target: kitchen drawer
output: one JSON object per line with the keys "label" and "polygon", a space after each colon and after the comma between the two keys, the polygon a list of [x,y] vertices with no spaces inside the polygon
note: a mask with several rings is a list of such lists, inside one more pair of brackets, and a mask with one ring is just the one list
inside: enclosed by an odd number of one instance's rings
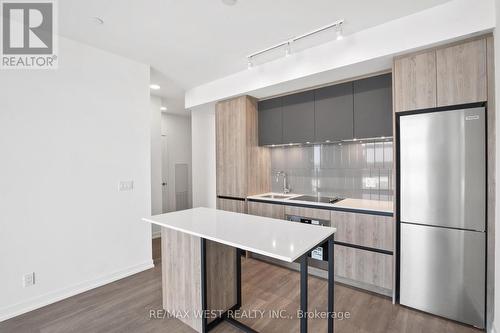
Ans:
{"label": "kitchen drawer", "polygon": [[267,217],[279,219],[285,219],[284,206],[277,204],[272,204],[260,202],[249,201],[247,205],[248,205],[248,213],[252,215]]}
{"label": "kitchen drawer", "polygon": [[380,288],[385,291],[392,290],[393,280],[393,256],[391,255],[358,249],[339,245],[335,245],[335,270],[336,280],[359,287],[375,291]]}
{"label": "kitchen drawer", "polygon": [[337,228],[335,235],[335,241],[356,245],[389,251],[393,251],[394,247],[394,223],[392,217],[356,213],[336,211],[331,211],[331,226]]}
{"label": "kitchen drawer", "polygon": [[330,211],[328,210],[310,208],[293,206],[285,206],[285,215],[292,215],[299,216],[316,219],[326,220],[330,220]]}

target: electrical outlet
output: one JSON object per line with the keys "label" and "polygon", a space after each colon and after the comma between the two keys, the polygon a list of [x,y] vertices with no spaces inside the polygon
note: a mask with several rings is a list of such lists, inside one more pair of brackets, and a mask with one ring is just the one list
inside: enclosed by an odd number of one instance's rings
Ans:
{"label": "electrical outlet", "polygon": [[119,186],[119,191],[132,191],[134,187],[134,181],[130,180],[131,181],[120,181]]}
{"label": "electrical outlet", "polygon": [[377,186],[377,178],[373,177],[368,177],[366,178],[365,179],[365,188],[376,188]]}
{"label": "electrical outlet", "polygon": [[30,272],[32,273],[25,274],[22,279],[23,281],[23,287],[27,287],[31,286],[35,284],[35,274],[34,272]]}

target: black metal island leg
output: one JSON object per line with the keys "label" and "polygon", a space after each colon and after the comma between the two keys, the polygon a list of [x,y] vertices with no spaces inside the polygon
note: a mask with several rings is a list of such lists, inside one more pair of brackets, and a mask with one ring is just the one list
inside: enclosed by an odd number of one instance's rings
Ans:
{"label": "black metal island leg", "polygon": [[300,333],[307,333],[307,323],[308,317],[307,319],[308,303],[308,254],[304,254],[300,260],[300,309],[302,315],[300,319]]}
{"label": "black metal island leg", "polygon": [[[301,312],[300,325],[300,333],[307,333],[308,329],[308,254],[306,253],[299,259],[300,267],[300,308]],[[328,333],[334,333],[334,237],[332,236],[328,241],[328,325]],[[202,333],[208,332],[216,326],[222,321],[226,321],[230,324],[244,332],[251,333],[257,333],[255,330],[228,316],[227,312],[209,324],[207,318],[202,318]],[[201,238],[201,277],[202,311],[207,310],[207,287],[206,274],[207,270],[206,251],[206,239]],[[237,303],[230,309],[233,310],[240,308],[241,304],[241,255],[242,251],[236,248],[236,271]]]}
{"label": "black metal island leg", "polygon": [[331,236],[328,241],[328,300],[328,333],[334,333],[334,236]]}

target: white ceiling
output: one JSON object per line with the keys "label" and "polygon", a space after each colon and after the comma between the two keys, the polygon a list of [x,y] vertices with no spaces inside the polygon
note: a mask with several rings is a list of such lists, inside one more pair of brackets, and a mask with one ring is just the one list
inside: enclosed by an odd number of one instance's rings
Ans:
{"label": "white ceiling", "polygon": [[[235,6],[225,6],[221,0],[65,0],[58,2],[59,18],[59,31],[61,35],[149,64],[153,67],[152,79],[157,81],[163,87],[157,94],[163,97],[170,110],[183,109],[183,99],[185,90],[244,69],[246,65],[246,55],[292,37],[328,24],[341,18],[345,18],[344,33],[349,34],[449,1],[445,0],[297,0],[239,0]],[[92,19],[96,15],[104,20],[104,25],[98,25]]]}

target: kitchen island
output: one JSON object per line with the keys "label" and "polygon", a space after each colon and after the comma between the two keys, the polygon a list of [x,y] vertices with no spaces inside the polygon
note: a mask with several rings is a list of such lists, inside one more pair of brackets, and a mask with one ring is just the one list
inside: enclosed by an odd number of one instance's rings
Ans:
{"label": "kitchen island", "polygon": [[[336,228],[312,226],[269,218],[205,208],[196,208],[144,218],[144,221],[162,226],[162,270],[163,304],[164,309],[199,332],[207,332],[224,320],[246,332],[256,332],[227,315],[241,306],[241,259],[240,251],[245,250],[289,263],[296,262],[300,263],[300,313],[307,313],[307,297],[308,253],[320,244],[327,242],[329,255],[328,270],[328,333],[333,332],[334,307],[333,238]],[[307,333],[307,316],[301,316],[300,321],[300,333]],[[185,315],[176,316],[181,313]]]}

